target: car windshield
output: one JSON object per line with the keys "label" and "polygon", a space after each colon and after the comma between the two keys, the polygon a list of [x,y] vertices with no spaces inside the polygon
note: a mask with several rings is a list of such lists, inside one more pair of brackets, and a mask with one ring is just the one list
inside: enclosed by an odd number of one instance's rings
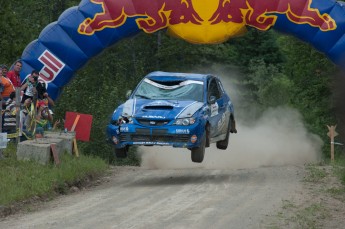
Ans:
{"label": "car windshield", "polygon": [[144,79],[135,92],[134,96],[138,98],[153,99],[176,100],[193,100],[201,102],[203,101],[203,82],[201,81],[190,80],[178,81],[168,81],[164,82],[160,81],[159,82],[150,80],[148,79]]}

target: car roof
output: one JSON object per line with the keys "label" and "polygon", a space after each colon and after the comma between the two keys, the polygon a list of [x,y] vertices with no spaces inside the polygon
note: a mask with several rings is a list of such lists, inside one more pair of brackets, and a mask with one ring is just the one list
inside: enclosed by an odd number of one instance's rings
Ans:
{"label": "car roof", "polygon": [[205,81],[209,75],[209,74],[188,73],[169,72],[157,71],[154,72],[152,72],[145,76],[145,78],[148,78],[153,80],[164,81],[185,80],[192,80]]}

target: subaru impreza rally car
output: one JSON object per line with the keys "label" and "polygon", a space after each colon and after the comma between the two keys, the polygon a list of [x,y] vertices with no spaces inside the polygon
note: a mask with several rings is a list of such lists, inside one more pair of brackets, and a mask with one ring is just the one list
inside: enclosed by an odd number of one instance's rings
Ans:
{"label": "subaru impreza rally car", "polygon": [[205,147],[209,147],[211,143],[216,143],[217,148],[225,150],[228,145],[229,137],[229,133],[237,133],[234,116],[234,109],[230,98],[225,91],[219,78],[215,76],[206,74],[180,73],[161,72],[157,71],[146,75],[130,95],[125,103],[119,106],[113,113],[110,124],[107,127],[108,140],[114,145],[115,153],[116,157],[123,158],[127,156],[128,148],[133,145],[139,145],[150,146],[154,145],[180,147],[191,149],[191,158],[193,162],[201,163],[204,159]]}

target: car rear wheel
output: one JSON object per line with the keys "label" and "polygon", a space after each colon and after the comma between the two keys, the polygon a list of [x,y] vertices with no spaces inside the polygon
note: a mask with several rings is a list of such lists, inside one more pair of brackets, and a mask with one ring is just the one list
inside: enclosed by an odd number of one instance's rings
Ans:
{"label": "car rear wheel", "polygon": [[199,147],[193,148],[191,150],[191,158],[193,162],[200,163],[203,161],[205,152],[206,138],[206,132],[205,132],[202,138],[201,143]]}
{"label": "car rear wheel", "polygon": [[226,150],[228,146],[229,139],[231,127],[231,120],[229,120],[228,129],[227,128],[226,138],[224,140],[218,141],[217,140],[216,147],[219,149]]}
{"label": "car rear wheel", "polygon": [[123,148],[115,148],[115,156],[118,158],[126,158],[127,156],[128,149],[129,147],[127,146]]}

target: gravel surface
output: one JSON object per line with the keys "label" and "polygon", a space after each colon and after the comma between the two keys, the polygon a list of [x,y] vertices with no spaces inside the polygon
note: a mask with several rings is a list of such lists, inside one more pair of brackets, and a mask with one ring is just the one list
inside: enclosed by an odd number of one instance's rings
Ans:
{"label": "gravel surface", "polygon": [[15,214],[0,221],[0,228],[115,228],[199,228],[247,228],[265,228],[267,216],[275,214],[282,206],[282,200],[293,198],[301,193],[303,187],[302,180],[305,172],[303,167],[297,166],[282,166],[280,167],[267,167],[251,169],[204,169],[200,168],[180,169],[148,169],[136,167],[114,167],[106,182],[94,187],[65,196],[60,197],[45,204],[33,212]]}

